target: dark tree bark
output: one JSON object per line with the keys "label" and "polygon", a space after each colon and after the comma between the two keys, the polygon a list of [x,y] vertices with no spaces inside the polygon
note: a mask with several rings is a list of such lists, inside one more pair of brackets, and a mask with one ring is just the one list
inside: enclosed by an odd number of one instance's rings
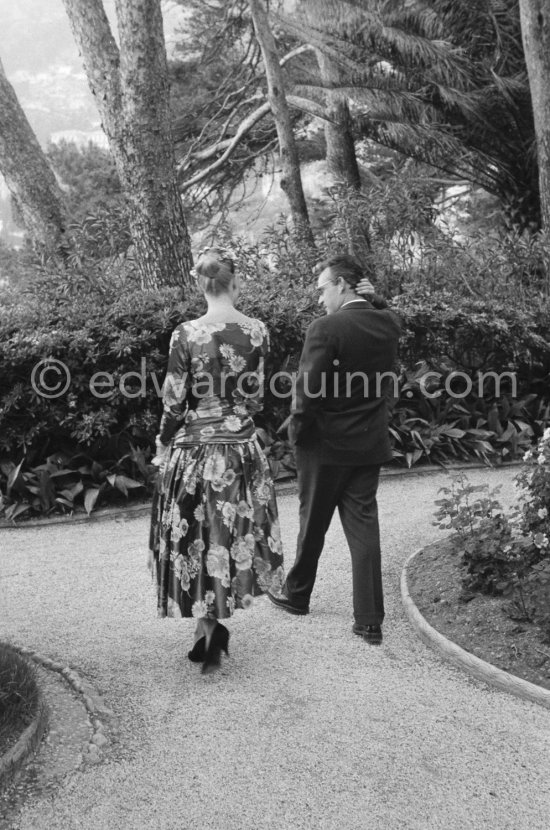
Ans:
{"label": "dark tree bark", "polygon": [[331,87],[338,87],[340,80],[340,73],[336,64],[320,51],[316,50],[317,58],[322,81],[326,88],[326,109],[329,120],[325,121],[325,135],[327,151],[326,160],[328,169],[336,181],[359,191],[361,185],[360,177],[351,125],[351,120],[347,103],[342,93]]}
{"label": "dark tree bark", "polygon": [[520,9],[523,44],[529,79],[533,108],[539,168],[539,184],[542,226],[546,233],[550,235],[550,0],[520,0]]}
{"label": "dark tree bark", "polygon": [[286,98],[281,68],[274,38],[269,23],[268,17],[262,0],[249,0],[250,8],[256,35],[261,50],[265,68],[268,88],[268,99],[276,125],[283,174],[281,184],[288,198],[292,220],[296,232],[309,245],[314,246],[314,240],[310,225],[308,211],[303,191],[298,154],[294,137],[288,104]]}
{"label": "dark tree bark", "polygon": [[0,168],[12,197],[21,220],[35,250],[57,257],[66,255],[64,198],[53,172],[8,80],[0,61],[0,111],[2,115],[0,122]]}
{"label": "dark tree bark", "polygon": [[135,258],[144,286],[189,285],[192,260],[189,236],[176,183],[175,161],[170,123],[169,85],[160,0],[116,0],[120,50],[115,41],[101,0],[63,0],[75,39],[80,50],[91,91],[95,98],[129,209],[129,223],[135,250]]}

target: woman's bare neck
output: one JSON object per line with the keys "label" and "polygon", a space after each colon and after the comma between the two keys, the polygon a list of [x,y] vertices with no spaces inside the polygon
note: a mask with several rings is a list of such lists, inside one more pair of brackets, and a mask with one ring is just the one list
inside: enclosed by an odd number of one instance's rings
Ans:
{"label": "woman's bare neck", "polygon": [[243,322],[249,319],[234,307],[231,303],[223,302],[210,302],[207,312],[202,317],[198,318],[198,322],[206,323],[235,322]]}

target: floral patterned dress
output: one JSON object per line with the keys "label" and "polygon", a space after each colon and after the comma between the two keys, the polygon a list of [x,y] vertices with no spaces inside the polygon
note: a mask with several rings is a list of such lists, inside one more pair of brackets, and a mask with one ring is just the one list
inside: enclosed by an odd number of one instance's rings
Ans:
{"label": "floral patterned dress", "polygon": [[244,322],[206,323],[196,320],[179,324],[172,336],[163,396],[164,410],[160,428],[160,441],[171,446],[169,461],[159,479],[152,515],[150,542],[156,573],[159,615],[181,617],[213,615],[219,618],[230,616],[235,608],[248,607],[255,595],[280,588],[284,580],[282,547],[274,488],[267,461],[256,437],[253,415],[262,408],[264,358],[268,350],[268,334],[263,322],[247,318]]}

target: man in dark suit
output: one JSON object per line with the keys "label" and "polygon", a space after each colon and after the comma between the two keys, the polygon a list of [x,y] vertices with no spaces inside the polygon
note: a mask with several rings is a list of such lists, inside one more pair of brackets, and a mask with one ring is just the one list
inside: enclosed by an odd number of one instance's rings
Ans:
{"label": "man in dark suit", "polygon": [[387,308],[377,308],[357,291],[364,292],[365,276],[353,256],[339,255],[322,263],[317,285],[327,316],[314,321],[307,330],[299,367],[289,432],[296,454],[300,511],[300,522],[296,558],[281,593],[267,595],[274,604],[293,614],[307,614],[316,576],[318,562],[334,510],[338,509],[352,557],[354,632],[373,645],[382,642],[381,624],[384,616],[378,512],[376,499],[380,466],[392,458],[388,427],[388,406],[394,391],[394,373],[400,329],[399,318]]}

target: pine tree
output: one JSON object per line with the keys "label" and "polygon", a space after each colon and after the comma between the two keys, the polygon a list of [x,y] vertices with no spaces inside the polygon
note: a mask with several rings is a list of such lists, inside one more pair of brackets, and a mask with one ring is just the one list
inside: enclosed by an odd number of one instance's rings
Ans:
{"label": "pine tree", "polygon": [[[341,71],[339,91],[346,96],[357,137],[367,138],[481,186],[498,196],[512,224],[536,229],[540,224],[540,203],[533,114],[521,37],[518,0],[486,0],[480,3],[457,0],[301,0],[297,14],[280,18],[289,31],[325,54]],[[326,84],[316,83],[306,85],[301,92],[316,100],[326,93]]]}

